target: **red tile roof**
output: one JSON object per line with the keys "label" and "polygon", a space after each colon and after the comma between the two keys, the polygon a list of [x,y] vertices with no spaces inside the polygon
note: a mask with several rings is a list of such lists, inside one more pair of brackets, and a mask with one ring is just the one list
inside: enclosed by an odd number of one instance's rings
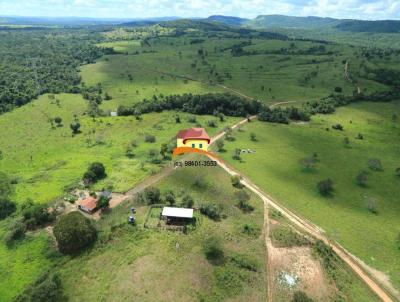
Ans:
{"label": "red tile roof", "polygon": [[180,130],[177,135],[177,138],[183,139],[183,143],[185,143],[186,140],[193,139],[200,140],[204,140],[208,141],[209,144],[210,142],[210,138],[206,132],[204,128],[191,128],[184,130]]}
{"label": "red tile roof", "polygon": [[93,211],[97,206],[97,199],[91,196],[90,196],[85,199],[78,202],[78,205],[82,206],[89,210],[89,211]]}

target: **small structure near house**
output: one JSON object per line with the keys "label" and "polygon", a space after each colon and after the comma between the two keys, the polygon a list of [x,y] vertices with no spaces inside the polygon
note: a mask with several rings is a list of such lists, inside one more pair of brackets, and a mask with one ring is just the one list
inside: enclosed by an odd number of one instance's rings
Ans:
{"label": "small structure near house", "polygon": [[97,194],[98,198],[105,197],[103,198],[111,199],[112,197],[112,193],[109,191],[103,191]]}
{"label": "small structure near house", "polygon": [[168,207],[164,207],[162,211],[161,216],[164,220],[165,219],[167,224],[184,224],[191,221],[193,218],[193,209],[185,208]]}
{"label": "small structure near house", "polygon": [[77,202],[78,209],[90,214],[94,212],[96,210],[97,206],[97,199],[91,196],[90,196],[85,199],[81,200]]}

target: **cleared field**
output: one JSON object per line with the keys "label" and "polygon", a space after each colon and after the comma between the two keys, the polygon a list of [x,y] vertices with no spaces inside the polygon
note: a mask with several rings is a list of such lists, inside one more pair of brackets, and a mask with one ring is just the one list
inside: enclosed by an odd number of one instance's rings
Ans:
{"label": "cleared field", "polygon": [[[246,125],[241,132],[235,132],[236,142],[226,142],[226,152],[220,155],[272,196],[299,214],[325,229],[330,236],[368,264],[387,274],[395,287],[400,288],[400,272],[399,251],[395,241],[400,229],[398,196],[400,192],[400,180],[395,174],[395,169],[400,166],[398,153],[399,145],[398,141],[400,125],[392,120],[392,114],[400,112],[400,101],[389,103],[361,103],[338,109],[336,114],[324,116],[320,115],[314,117],[310,123],[302,124],[278,125],[256,122]],[[318,192],[316,186],[318,182],[328,178],[333,179],[334,193],[329,197],[322,197]],[[315,168],[307,172],[300,165],[299,160],[311,157],[316,152],[318,160]],[[234,148],[251,149],[257,153],[241,154],[242,161],[233,161],[232,156]],[[374,158],[379,159],[383,166],[383,171],[374,171],[369,168],[367,162]],[[367,171],[367,181],[365,186],[356,185],[356,176],[363,170]],[[331,126],[338,123],[344,125],[344,131],[334,131]],[[251,132],[256,133],[257,141],[250,141]],[[364,135],[363,141],[354,138],[360,133]],[[349,138],[350,145],[344,143],[345,136]]]}
{"label": "cleared field", "polygon": [[[179,130],[195,126],[187,121],[188,115],[180,113],[181,123],[177,124],[175,120],[175,112],[167,112],[143,115],[143,119],[139,121],[132,117],[104,117],[93,119],[84,115],[88,103],[78,95],[62,94],[55,97],[59,100],[59,105],[44,95],[37,100],[12,112],[2,115],[0,119],[0,148],[3,154],[3,158],[0,162],[0,169],[14,179],[16,192],[14,199],[19,202],[29,198],[37,202],[46,202],[61,196],[70,185],[77,184],[91,162],[100,161],[106,166],[108,177],[97,184],[98,189],[111,184],[115,191],[124,191],[132,187],[147,176],[160,169],[160,165],[148,163],[150,150],[158,156],[161,144],[170,142]],[[226,126],[234,123],[239,118],[228,118],[223,122],[218,122],[216,128],[206,127],[207,120],[216,118],[205,116],[198,116],[196,122],[204,126],[211,136]],[[81,125],[81,133],[73,136],[69,125],[74,119],[75,114]],[[48,118],[62,117],[63,126],[51,128]],[[134,154],[133,158],[127,158],[126,153],[127,147],[131,145],[134,140],[137,146],[132,148]],[[143,138],[148,134],[156,136],[155,143],[146,143]]]}
{"label": "cleared field", "polygon": [[[159,184],[160,191],[174,190],[178,205],[185,194],[190,194],[195,201],[195,206],[207,201],[223,207],[223,214],[227,216],[219,221],[214,221],[198,213],[197,228],[184,234],[180,231],[170,231],[158,229],[144,229],[143,223],[149,207],[143,204],[136,204],[132,201],[123,204],[97,222],[101,233],[98,244],[89,252],[79,257],[72,259],[60,269],[66,293],[70,296],[70,301],[97,301],[102,300],[125,301],[134,298],[143,301],[220,301],[230,299],[237,301],[266,301],[265,261],[265,252],[261,230],[263,223],[263,206],[261,201],[252,196],[250,202],[255,209],[250,213],[245,213],[235,206],[236,202],[234,194],[237,189],[233,188],[227,175],[217,167],[199,168],[181,168]],[[203,251],[203,243],[211,236],[216,236],[222,240],[225,262],[218,265],[211,264],[206,258]],[[137,209],[137,226],[133,227],[126,223],[132,205]],[[251,224],[257,230],[255,236],[243,233],[244,224]],[[243,265],[248,261],[255,264],[256,271],[246,269]],[[240,265],[233,257],[243,261]]]}

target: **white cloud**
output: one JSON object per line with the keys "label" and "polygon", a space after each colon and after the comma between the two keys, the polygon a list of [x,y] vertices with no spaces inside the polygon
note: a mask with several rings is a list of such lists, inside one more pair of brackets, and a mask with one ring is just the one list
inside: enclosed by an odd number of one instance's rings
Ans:
{"label": "white cloud", "polygon": [[281,14],[306,16],[310,15],[340,18],[385,19],[400,19],[400,0],[394,0],[12,0],[0,0],[0,15],[27,15],[50,16],[73,16],[110,17],[140,18],[166,16],[201,17],[217,14],[231,15],[251,18],[263,14]]}

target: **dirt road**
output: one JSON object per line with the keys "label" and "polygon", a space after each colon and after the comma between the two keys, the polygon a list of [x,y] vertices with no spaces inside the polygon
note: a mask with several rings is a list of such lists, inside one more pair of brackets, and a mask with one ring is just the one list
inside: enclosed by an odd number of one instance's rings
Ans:
{"label": "dirt road", "polygon": [[[243,176],[242,184],[262,199],[265,207],[272,207],[279,211],[294,224],[301,229],[314,237],[323,241],[327,244],[330,245],[335,252],[343,261],[349,265],[352,269],[371,289],[382,301],[389,302],[394,302],[390,296],[382,289],[381,285],[370,276],[371,271],[368,273],[362,268],[366,265],[361,263],[358,259],[342,247],[336,243],[332,243],[326,236],[322,229],[308,221],[298,216],[275,201],[248,179]],[[231,175],[241,175],[239,173],[225,163],[226,162],[219,161],[219,165],[228,173]],[[267,237],[266,239],[267,249],[269,243]],[[268,220],[268,217],[264,218]]]}

